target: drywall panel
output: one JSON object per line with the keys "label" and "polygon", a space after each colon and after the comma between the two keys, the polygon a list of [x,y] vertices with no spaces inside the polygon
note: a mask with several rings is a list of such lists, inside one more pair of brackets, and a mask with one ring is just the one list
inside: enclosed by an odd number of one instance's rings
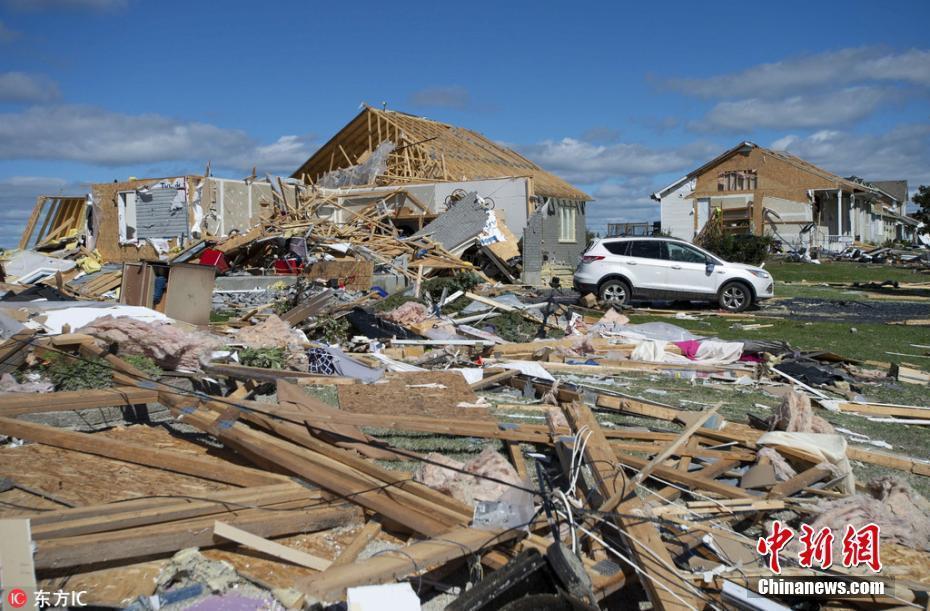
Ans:
{"label": "drywall panel", "polygon": [[241,181],[225,181],[219,181],[223,212],[223,234],[227,235],[234,230],[244,234],[251,227],[250,212],[250,187]]}

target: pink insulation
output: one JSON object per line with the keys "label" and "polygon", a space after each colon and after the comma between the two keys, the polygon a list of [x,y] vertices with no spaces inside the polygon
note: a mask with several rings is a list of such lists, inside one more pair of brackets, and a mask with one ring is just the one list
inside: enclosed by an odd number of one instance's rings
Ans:
{"label": "pink insulation", "polygon": [[117,355],[136,355],[150,357],[161,368],[167,370],[184,369],[197,371],[200,367],[200,357],[209,355],[211,351],[223,346],[223,340],[207,334],[196,332],[188,332],[165,322],[145,322],[126,317],[103,316],[77,331],[95,338],[109,345],[116,345]]}

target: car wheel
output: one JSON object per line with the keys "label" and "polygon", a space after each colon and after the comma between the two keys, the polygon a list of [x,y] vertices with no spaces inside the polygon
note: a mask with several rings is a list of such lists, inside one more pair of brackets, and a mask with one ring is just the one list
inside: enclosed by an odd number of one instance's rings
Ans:
{"label": "car wheel", "polygon": [[613,306],[621,306],[629,303],[631,295],[631,290],[629,285],[623,280],[608,280],[601,285],[599,292],[599,297],[601,301]]}
{"label": "car wheel", "polygon": [[741,312],[748,308],[752,302],[752,295],[750,289],[744,284],[740,282],[731,282],[724,285],[721,289],[718,298],[719,306],[723,309],[732,312]]}

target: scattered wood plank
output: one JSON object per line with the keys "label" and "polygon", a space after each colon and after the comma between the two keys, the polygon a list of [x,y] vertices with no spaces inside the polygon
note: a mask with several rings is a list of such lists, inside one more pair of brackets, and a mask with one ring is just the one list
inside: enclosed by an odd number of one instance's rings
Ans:
{"label": "scattered wood plank", "polygon": [[396,554],[387,553],[348,565],[336,565],[318,575],[299,580],[295,588],[318,600],[340,600],[345,598],[345,590],[350,587],[394,582],[477,552],[523,536],[522,530],[512,529],[503,531],[481,530],[463,527],[445,532],[433,539],[413,544],[400,549]]}
{"label": "scattered wood plank", "polygon": [[381,531],[382,527],[380,523],[374,520],[369,520],[362,528],[352,541],[347,545],[332,563],[332,566],[339,566],[351,564],[355,562],[359,555],[372,540],[376,538]]}
{"label": "scattered wood plank", "polygon": [[324,571],[332,565],[331,561],[319,557],[300,550],[288,547],[221,521],[214,521],[213,531],[216,536],[229,540],[263,553],[294,564],[320,571]]}

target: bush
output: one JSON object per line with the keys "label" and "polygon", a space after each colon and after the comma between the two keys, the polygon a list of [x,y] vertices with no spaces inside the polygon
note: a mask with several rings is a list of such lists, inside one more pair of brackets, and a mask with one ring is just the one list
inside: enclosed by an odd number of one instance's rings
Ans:
{"label": "bush", "polygon": [[721,235],[706,236],[700,246],[727,261],[755,265],[759,265],[764,262],[774,247],[776,241],[772,236],[738,235],[723,234]]}
{"label": "bush", "polygon": [[152,358],[140,355],[126,355],[120,357],[126,362],[152,378],[158,378],[162,376],[164,372],[155,362]]}
{"label": "bush", "polygon": [[342,317],[323,316],[318,319],[317,325],[314,330],[315,338],[320,338],[330,344],[341,344],[349,339],[350,323],[346,318]]}
{"label": "bush", "polygon": [[244,348],[238,352],[240,363],[244,366],[255,367],[269,369],[285,369],[285,356],[283,348]]}
{"label": "bush", "polygon": [[44,373],[55,386],[55,391],[72,391],[90,389],[100,389],[112,386],[112,370],[106,362],[99,359],[81,359],[62,354],[52,354],[44,365]]}

